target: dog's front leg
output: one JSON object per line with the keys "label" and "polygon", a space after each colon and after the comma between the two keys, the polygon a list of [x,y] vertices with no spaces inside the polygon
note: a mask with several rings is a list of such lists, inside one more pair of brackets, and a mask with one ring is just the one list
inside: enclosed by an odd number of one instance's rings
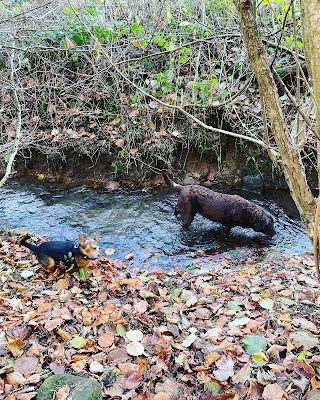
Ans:
{"label": "dog's front leg", "polygon": [[227,225],[222,225],[222,233],[225,235],[229,235],[230,233],[231,227]]}
{"label": "dog's front leg", "polygon": [[180,213],[178,206],[176,206],[174,210],[174,215],[177,217],[179,217]]}
{"label": "dog's front leg", "polygon": [[190,225],[193,221],[196,213],[196,209],[192,206],[191,202],[186,198],[179,198],[178,201],[178,206],[181,217],[183,224],[184,229],[188,229]]}

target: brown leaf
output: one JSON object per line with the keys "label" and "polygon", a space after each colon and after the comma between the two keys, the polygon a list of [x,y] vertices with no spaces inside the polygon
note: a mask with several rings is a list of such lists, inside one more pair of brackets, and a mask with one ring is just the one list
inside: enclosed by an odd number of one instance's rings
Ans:
{"label": "brown leaf", "polygon": [[214,362],[216,361],[222,356],[216,352],[212,352],[208,354],[207,355],[205,359],[205,365],[208,366],[209,366]]}
{"label": "brown leaf", "polygon": [[69,395],[70,391],[70,387],[69,385],[65,385],[59,389],[55,392],[55,396],[56,400],[66,400]]}
{"label": "brown leaf", "polygon": [[293,343],[295,347],[296,348],[303,347],[304,350],[309,350],[313,348],[314,347],[318,347],[318,341],[319,343],[318,337],[308,332],[300,331],[296,332],[292,332],[289,336]]}
{"label": "brown leaf", "polygon": [[60,279],[56,282],[53,284],[53,288],[58,290],[67,289],[69,285],[70,279],[66,279],[68,278],[64,279]]}
{"label": "brown leaf", "polygon": [[303,360],[304,361],[296,361],[294,364],[294,371],[300,375],[301,376],[308,378],[314,377],[316,374],[314,370],[307,362]]}
{"label": "brown leaf", "polygon": [[143,379],[142,373],[136,372],[126,378],[126,389],[130,390],[133,389],[137,388],[140,384]]}
{"label": "brown leaf", "polygon": [[229,356],[222,355],[220,359],[216,361],[217,370],[213,371],[213,374],[218,381],[225,381],[229,378],[233,376],[234,376],[234,369],[233,371],[234,365],[234,360]]}
{"label": "brown leaf", "polygon": [[313,389],[320,389],[320,381],[317,381],[316,377],[314,375],[311,379],[311,385]]}
{"label": "brown leaf", "polygon": [[114,338],[114,334],[110,332],[106,332],[99,337],[98,342],[101,347],[106,348],[110,347],[114,342],[115,336]]}
{"label": "brown leaf", "polygon": [[119,139],[115,142],[116,146],[121,147],[123,147],[124,143],[124,140],[123,139]]}
{"label": "brown leaf", "polygon": [[22,386],[25,384],[26,380],[20,372],[18,372],[14,371],[14,372],[7,374],[6,383],[15,386]]}
{"label": "brown leaf", "polygon": [[244,384],[245,382],[250,381],[251,369],[249,364],[248,364],[244,366],[232,377],[232,382]]}
{"label": "brown leaf", "polygon": [[310,391],[309,390],[306,396],[306,400],[319,400],[320,398],[320,390],[318,389],[314,389]]}
{"label": "brown leaf", "polygon": [[265,400],[282,400],[283,394],[284,394],[284,390],[277,384],[270,384],[265,387],[263,392],[262,394],[262,398]]}
{"label": "brown leaf", "polygon": [[26,343],[23,341],[19,339],[12,340],[12,339],[8,342],[7,346],[10,351],[14,357],[17,357],[22,355],[23,351],[22,349],[26,346]]}
{"label": "brown leaf", "polygon": [[34,357],[21,357],[14,361],[14,370],[17,372],[19,372],[24,375],[30,373],[34,372],[36,370],[38,363],[38,358]]}
{"label": "brown leaf", "polygon": [[36,397],[37,393],[38,392],[33,391],[32,392],[17,394],[16,396],[16,400],[30,400]]}
{"label": "brown leaf", "polygon": [[153,398],[153,400],[171,400],[171,398],[167,393],[163,392],[158,392]]}
{"label": "brown leaf", "polygon": [[54,372],[56,374],[64,373],[65,372],[65,368],[63,364],[55,361],[54,361],[50,363],[49,366],[52,372]]}
{"label": "brown leaf", "polygon": [[72,49],[76,47],[75,46],[73,42],[66,36],[65,37],[65,38],[67,46],[68,49]]}
{"label": "brown leaf", "polygon": [[22,325],[18,325],[11,328],[9,328],[7,332],[7,335],[12,337],[14,338],[18,338],[22,340],[24,340],[31,336],[32,330],[33,329],[29,326]]}
{"label": "brown leaf", "polygon": [[45,327],[49,332],[52,331],[62,324],[63,322],[62,318],[56,318],[51,320],[50,320],[45,323]]}
{"label": "brown leaf", "polygon": [[67,341],[71,340],[71,335],[67,332],[63,330],[58,328],[57,330],[56,328],[56,333],[65,341]]}

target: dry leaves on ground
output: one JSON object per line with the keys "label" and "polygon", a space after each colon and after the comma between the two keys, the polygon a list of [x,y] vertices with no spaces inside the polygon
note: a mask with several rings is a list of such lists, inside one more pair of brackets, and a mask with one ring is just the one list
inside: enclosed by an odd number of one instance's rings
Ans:
{"label": "dry leaves on ground", "polygon": [[[0,392],[3,399],[20,400],[35,398],[37,389],[48,374],[67,372],[100,380],[104,397],[127,399],[193,399],[197,400],[248,399],[280,400],[285,399],[319,399],[320,382],[319,323],[318,319],[320,286],[311,270],[307,269],[301,257],[291,257],[269,252],[257,260],[249,259],[234,267],[222,260],[220,272],[199,271],[195,274],[183,271],[168,274],[143,271],[134,275],[119,261],[102,260],[90,270],[90,278],[84,282],[75,274],[63,274],[57,278],[31,266],[30,255],[3,235],[0,258],[2,269],[0,299]],[[63,396],[67,393],[65,387],[59,395]],[[27,278],[22,272],[31,271]]]}

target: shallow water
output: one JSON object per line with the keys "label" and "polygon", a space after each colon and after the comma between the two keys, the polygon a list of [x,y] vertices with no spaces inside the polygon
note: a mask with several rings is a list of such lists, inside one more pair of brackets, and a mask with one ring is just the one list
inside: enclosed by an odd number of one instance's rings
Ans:
{"label": "shallow water", "polygon": [[68,188],[59,186],[47,185],[38,181],[13,180],[0,190],[0,227],[5,228],[9,227],[18,230],[26,227],[31,234],[47,236],[56,240],[75,240],[80,232],[89,237],[98,231],[101,235],[99,241],[102,257],[108,247],[116,250],[110,257],[124,260],[127,253],[133,253],[133,259],[129,262],[134,267],[142,269],[169,270],[192,267],[197,264],[211,268],[227,253],[230,258],[246,259],[259,249],[266,247],[273,247],[283,252],[297,254],[313,250],[301,224],[296,219],[298,214],[288,193],[281,191],[253,197],[247,193],[239,193],[267,209],[274,216],[277,235],[267,243],[262,234],[257,234],[252,229],[233,228],[229,237],[222,234],[220,225],[197,216],[188,231],[181,229],[181,222],[173,214],[178,195],[170,193],[166,190],[160,192],[126,191],[109,192],[104,190],[96,190],[83,187]]}

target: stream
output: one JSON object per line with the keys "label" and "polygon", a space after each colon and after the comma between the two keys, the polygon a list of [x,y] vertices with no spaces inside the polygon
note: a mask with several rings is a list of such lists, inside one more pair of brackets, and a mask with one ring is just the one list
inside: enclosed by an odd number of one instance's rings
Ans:
{"label": "stream", "polygon": [[[301,254],[307,251],[312,251],[312,247],[298,218],[298,213],[288,192],[282,190],[263,193],[263,195],[232,191],[249,199],[267,209],[274,216],[277,235],[271,240],[267,240],[264,236],[249,229],[233,228],[230,235],[223,235],[220,225],[197,215],[188,231],[182,229],[180,220],[173,214],[177,200],[177,194],[166,190],[155,192],[121,190],[112,192],[84,187],[69,187],[49,184],[29,179],[9,180],[0,191],[0,228],[11,228],[19,232],[24,227],[33,235],[42,235],[54,240],[75,240],[80,232],[91,238],[95,232],[100,232],[99,244],[101,257],[106,257],[106,249],[110,258],[125,261],[134,268],[169,271],[200,266],[212,268],[227,255],[228,258],[247,259],[260,249],[274,248],[281,252],[293,254]],[[133,259],[127,262],[124,258],[131,252]]]}

